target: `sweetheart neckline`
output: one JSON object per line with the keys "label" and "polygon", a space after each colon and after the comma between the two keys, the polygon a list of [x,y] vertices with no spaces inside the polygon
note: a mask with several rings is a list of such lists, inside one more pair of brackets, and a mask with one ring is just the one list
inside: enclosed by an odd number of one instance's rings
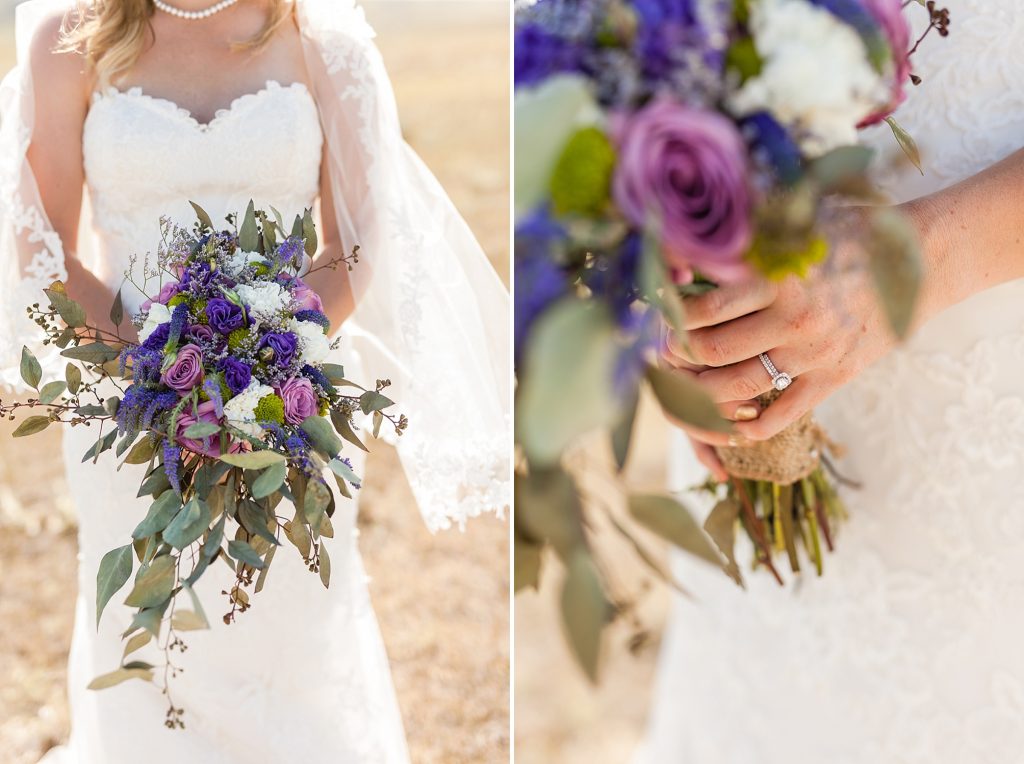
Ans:
{"label": "sweetheart neckline", "polygon": [[[213,117],[207,122],[203,122],[194,116],[193,112],[170,99],[151,95],[145,92],[140,85],[123,90],[111,86],[94,92],[92,98],[94,104],[106,99],[118,97],[138,99],[162,108],[177,115],[201,133],[209,132],[225,120],[238,112],[243,104],[255,101],[271,93],[279,91],[292,91],[305,94],[312,101],[312,94],[304,83],[298,81],[285,85],[274,79],[268,79],[262,87],[255,91],[241,95],[235,98],[225,107],[216,110]],[[86,120],[93,113],[91,108]]]}

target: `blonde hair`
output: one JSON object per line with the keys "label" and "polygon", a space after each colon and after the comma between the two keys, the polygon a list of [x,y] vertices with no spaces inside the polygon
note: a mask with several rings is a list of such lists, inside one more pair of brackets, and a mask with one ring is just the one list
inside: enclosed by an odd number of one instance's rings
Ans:
{"label": "blonde hair", "polygon": [[[61,52],[81,52],[100,82],[108,83],[129,70],[142,54],[150,21],[155,9],[152,0],[91,0],[88,4],[82,0],[77,12],[66,15],[57,50]],[[294,5],[290,0],[268,0],[269,13],[263,28],[251,39],[233,44],[234,49],[258,51],[266,46],[280,26],[291,17]]]}

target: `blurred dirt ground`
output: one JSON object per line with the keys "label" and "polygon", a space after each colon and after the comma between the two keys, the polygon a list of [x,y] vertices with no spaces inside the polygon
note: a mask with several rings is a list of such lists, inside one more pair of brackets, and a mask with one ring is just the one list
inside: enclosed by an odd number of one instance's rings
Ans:
{"label": "blurred dirt ground", "polygon": [[[414,762],[453,764],[509,761],[508,524],[488,517],[471,523],[466,533],[428,534],[420,520],[393,452],[379,444],[371,457],[361,506],[362,554],[371,579],[371,593],[386,642]],[[478,236],[503,280],[508,284],[508,102],[508,7],[499,2],[377,0],[365,4],[393,79],[407,137],[439,177]],[[75,597],[76,543],[54,433],[12,442],[8,422],[0,424],[0,700],[0,764],[33,764],[45,750],[64,739],[68,728],[64,674]],[[10,65],[10,9],[1,23],[0,67]]]}

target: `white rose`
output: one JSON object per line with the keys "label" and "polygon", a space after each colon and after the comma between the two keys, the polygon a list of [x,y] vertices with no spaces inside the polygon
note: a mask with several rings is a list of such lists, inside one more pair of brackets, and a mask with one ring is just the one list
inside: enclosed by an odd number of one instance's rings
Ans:
{"label": "white rose", "polygon": [[863,40],[855,30],[829,12],[804,0],[763,0],[752,7],[750,26],[756,47],[763,61],[761,73],[746,82],[728,101],[729,108],[739,117],[766,110],[793,133],[802,150],[810,157],[818,156],[836,147],[857,143],[857,125],[886,102],[889,92],[885,80],[872,66]]}
{"label": "white rose", "polygon": [[297,336],[300,355],[300,359],[303,364],[317,364],[325,361],[330,351],[330,343],[321,326],[315,322],[292,319],[287,329]]}
{"label": "white rose", "polygon": [[162,324],[169,322],[171,319],[171,312],[166,305],[159,303],[153,303],[148,312],[148,314],[139,333],[139,338],[140,342],[145,342],[154,331]]}

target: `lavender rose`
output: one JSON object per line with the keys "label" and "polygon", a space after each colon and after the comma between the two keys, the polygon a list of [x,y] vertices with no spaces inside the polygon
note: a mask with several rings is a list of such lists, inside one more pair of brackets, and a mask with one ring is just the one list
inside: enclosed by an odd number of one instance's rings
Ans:
{"label": "lavender rose", "polygon": [[210,326],[221,334],[226,336],[236,329],[243,328],[247,323],[243,309],[239,306],[226,299],[220,298],[212,298],[206,305],[205,312]]}
{"label": "lavender rose", "polygon": [[210,326],[202,324],[195,324],[190,326],[186,333],[187,337],[195,342],[212,342],[215,338],[215,332]]}
{"label": "lavender rose", "polygon": [[306,418],[319,414],[319,400],[309,380],[303,377],[294,378],[275,388],[276,394],[284,401],[285,419],[289,424],[300,425]]}
{"label": "lavender rose", "polygon": [[670,267],[686,274],[693,267],[713,279],[726,281],[738,279],[749,272],[742,259],[752,241],[751,193],[748,185],[744,142],[732,122],[719,115],[662,99],[654,101],[633,115],[619,117],[615,128],[619,159],[613,183],[613,195],[622,213],[635,225],[659,224],[665,256]]}
{"label": "lavender rose", "polygon": [[228,357],[221,363],[221,368],[225,376],[225,382],[233,394],[239,394],[245,390],[249,385],[252,378],[250,366],[234,358]]}
{"label": "lavender rose", "polygon": [[858,127],[864,127],[881,122],[895,111],[906,99],[905,87],[911,75],[911,62],[909,56],[911,30],[903,11],[903,0],[865,0],[865,6],[880,26],[883,34],[889,45],[894,66],[891,97],[886,107],[865,119]]}
{"label": "lavender rose", "polygon": [[153,299],[148,299],[143,302],[140,307],[142,311],[148,311],[152,306],[154,302],[166,305],[171,299],[179,293],[179,285],[175,282],[168,282],[163,284],[157,297]]}
{"label": "lavender rose", "polygon": [[303,282],[301,278],[296,278],[293,283],[292,296],[296,301],[300,310],[314,310],[323,313],[323,305],[320,296],[311,288]]}
{"label": "lavender rose", "polygon": [[164,384],[182,394],[189,392],[203,379],[203,362],[201,349],[193,344],[188,344],[178,349],[175,361],[162,375],[161,379]]}
{"label": "lavender rose", "polygon": [[[200,440],[184,437],[184,432],[195,423],[200,422],[219,424],[220,420],[216,411],[216,404],[212,401],[208,401],[201,404],[194,410],[190,407],[186,407],[177,420],[177,430],[175,440],[183,447],[192,452],[212,457],[217,457],[221,455],[220,442],[220,435],[209,436]],[[234,441],[229,441],[228,453],[236,453],[242,450],[242,443]]]}
{"label": "lavender rose", "polygon": [[259,352],[270,348],[271,354],[258,353],[262,358],[264,354],[272,357],[263,360],[272,360],[280,367],[287,367],[294,359],[297,349],[297,337],[290,333],[268,333],[261,338],[258,347]]}

